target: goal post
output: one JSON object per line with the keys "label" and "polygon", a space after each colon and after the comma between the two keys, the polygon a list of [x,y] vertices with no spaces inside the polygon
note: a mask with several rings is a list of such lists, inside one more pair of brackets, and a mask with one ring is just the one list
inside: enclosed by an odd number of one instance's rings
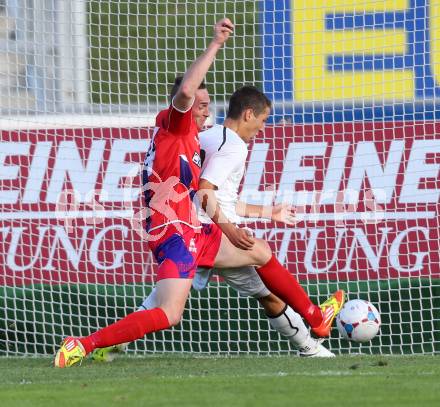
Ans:
{"label": "goal post", "polygon": [[[236,25],[235,32],[206,77],[213,104],[211,123],[223,120],[229,95],[242,84],[253,84],[264,90],[273,101],[273,113],[265,131],[250,145],[241,198],[247,202],[261,204],[289,202],[296,207],[298,221],[294,226],[248,220],[257,237],[266,238],[285,267],[295,274],[315,302],[323,301],[335,288],[344,288],[350,297],[370,300],[379,310],[383,321],[380,333],[372,342],[360,345],[342,340],[334,328],[328,345],[335,353],[428,354],[440,352],[440,258],[439,254],[440,128],[438,41],[440,6],[437,1],[371,0],[294,1],[286,0],[232,1],[82,1],[5,0],[0,9],[0,81],[0,356],[52,354],[66,335],[84,335],[131,312],[151,290],[155,267],[142,233],[142,201],[138,171],[148,147],[156,115],[167,103],[170,85],[207,46],[215,20],[227,15]],[[283,354],[292,351],[288,342],[273,331],[255,300],[241,297],[215,277],[205,292],[192,292],[181,326],[152,335],[129,345],[129,353],[181,352],[211,354]]]}

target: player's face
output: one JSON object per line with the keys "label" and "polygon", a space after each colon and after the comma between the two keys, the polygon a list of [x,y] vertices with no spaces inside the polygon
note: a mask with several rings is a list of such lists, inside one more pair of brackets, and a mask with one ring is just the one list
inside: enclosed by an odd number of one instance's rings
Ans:
{"label": "player's face", "polygon": [[207,89],[199,89],[196,91],[195,100],[192,109],[193,116],[196,122],[198,127],[200,130],[204,127],[205,123],[208,118],[210,114],[209,110],[210,98]]}
{"label": "player's face", "polygon": [[261,113],[257,115],[255,115],[253,111],[249,121],[248,122],[248,134],[245,141],[250,142],[259,132],[264,130],[265,126],[265,125],[270,114],[270,108],[266,107],[264,111]]}

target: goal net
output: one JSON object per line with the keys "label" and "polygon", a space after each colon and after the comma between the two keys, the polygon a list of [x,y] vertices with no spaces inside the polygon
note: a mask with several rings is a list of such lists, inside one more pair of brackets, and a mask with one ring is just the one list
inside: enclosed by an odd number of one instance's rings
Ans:
{"label": "goal net", "polygon": [[[289,202],[296,206],[298,222],[292,227],[277,223],[247,221],[258,237],[267,239],[282,263],[295,274],[315,302],[321,302],[338,287],[346,290],[349,298],[364,298],[376,305],[382,316],[381,332],[372,342],[362,345],[346,342],[334,328],[328,345],[335,353],[438,353],[440,349],[439,171],[440,167],[439,77],[440,7],[439,1],[366,0],[165,1],[1,0],[0,11],[0,355],[52,354],[66,335],[85,335],[133,311],[152,288],[155,266],[142,235],[142,203],[138,171],[149,142],[156,113],[166,106],[171,84],[208,45],[215,21],[227,15],[236,25],[235,33],[215,62],[206,79],[213,103],[211,122],[222,122],[229,95],[242,84],[253,84],[264,90],[275,104],[267,129],[251,143],[241,200],[262,204]],[[213,279],[206,291],[192,293],[181,325],[130,344],[129,352],[255,353],[259,354],[292,352],[289,343],[272,330],[255,299],[240,297],[220,280]]]}

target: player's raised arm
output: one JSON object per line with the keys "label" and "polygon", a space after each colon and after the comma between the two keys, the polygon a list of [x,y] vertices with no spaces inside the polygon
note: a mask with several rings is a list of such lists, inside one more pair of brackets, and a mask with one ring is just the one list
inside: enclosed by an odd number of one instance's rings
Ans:
{"label": "player's raised arm", "polygon": [[192,64],[185,74],[178,91],[173,100],[174,107],[180,111],[187,111],[192,105],[197,90],[202,82],[214,60],[218,51],[228,39],[234,29],[232,22],[228,18],[224,18],[216,23],[214,27],[214,36],[207,49]]}

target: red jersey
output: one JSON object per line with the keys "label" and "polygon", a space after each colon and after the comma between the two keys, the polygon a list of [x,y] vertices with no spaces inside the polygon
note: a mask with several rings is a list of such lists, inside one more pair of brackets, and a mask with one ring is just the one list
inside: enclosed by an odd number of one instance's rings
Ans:
{"label": "red jersey", "polygon": [[193,199],[198,187],[201,168],[200,148],[198,135],[199,131],[190,109],[186,112],[180,112],[171,105],[169,109],[160,112],[156,118],[156,127],[144,162],[143,179],[145,201],[148,210],[147,219],[147,232],[170,224],[181,223],[188,225],[194,228],[200,226],[193,203]]}

